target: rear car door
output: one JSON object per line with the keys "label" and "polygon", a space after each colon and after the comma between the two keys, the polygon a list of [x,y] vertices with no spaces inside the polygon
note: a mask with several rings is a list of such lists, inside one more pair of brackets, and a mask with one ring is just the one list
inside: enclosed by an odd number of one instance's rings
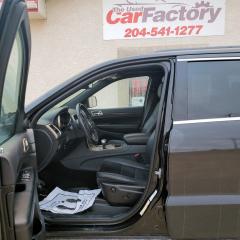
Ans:
{"label": "rear car door", "polygon": [[21,0],[5,0],[1,6],[0,19],[0,215],[0,219],[2,239],[18,239],[22,240],[33,239],[44,239],[45,230],[44,225],[39,209],[37,193],[37,182],[36,157],[34,137],[32,129],[26,129],[24,125],[24,100],[30,56],[30,34],[28,18],[25,1]]}
{"label": "rear car door", "polygon": [[169,148],[170,152],[168,166],[168,195],[166,203],[167,222],[170,235],[174,238],[192,239],[211,238],[240,238],[240,176],[239,172],[240,166],[240,110],[239,106],[240,94],[240,54],[234,54],[230,55],[224,54],[219,55],[215,54],[195,58],[191,56],[178,59],[174,96],[173,127],[170,135]]}

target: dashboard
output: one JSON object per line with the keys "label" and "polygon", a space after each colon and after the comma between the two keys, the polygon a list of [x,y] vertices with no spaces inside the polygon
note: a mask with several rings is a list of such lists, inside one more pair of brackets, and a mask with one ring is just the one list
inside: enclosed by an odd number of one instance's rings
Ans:
{"label": "dashboard", "polygon": [[71,109],[67,107],[61,107],[57,108],[54,108],[45,113],[38,121],[36,126],[34,130],[38,163],[38,168],[40,172],[55,159],[61,158],[73,149],[74,145],[80,141],[84,136],[83,132],[78,128],[76,114],[75,110]]}

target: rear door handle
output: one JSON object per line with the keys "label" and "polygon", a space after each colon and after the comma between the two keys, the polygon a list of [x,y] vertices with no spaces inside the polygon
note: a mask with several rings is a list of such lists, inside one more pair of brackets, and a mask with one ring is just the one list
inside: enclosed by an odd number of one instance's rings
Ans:
{"label": "rear door handle", "polygon": [[91,111],[92,116],[95,117],[103,116],[103,112],[101,110],[99,111]]}

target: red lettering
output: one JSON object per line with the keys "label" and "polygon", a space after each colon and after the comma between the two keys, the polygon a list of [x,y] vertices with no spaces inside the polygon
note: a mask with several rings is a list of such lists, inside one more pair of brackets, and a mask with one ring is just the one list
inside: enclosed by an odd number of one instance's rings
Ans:
{"label": "red lettering", "polygon": [[128,23],[132,23],[133,15],[134,14],[130,12],[126,12],[122,14],[123,18],[121,19],[121,23],[124,24]]}
{"label": "red lettering", "polygon": [[114,10],[112,10],[108,12],[107,15],[106,19],[109,24],[117,24],[119,22],[120,18],[116,18],[115,20],[112,19],[113,11]]}
{"label": "red lettering", "polygon": [[138,23],[138,21],[139,17],[143,15],[143,13],[141,12],[135,12],[134,16],[133,23]]}

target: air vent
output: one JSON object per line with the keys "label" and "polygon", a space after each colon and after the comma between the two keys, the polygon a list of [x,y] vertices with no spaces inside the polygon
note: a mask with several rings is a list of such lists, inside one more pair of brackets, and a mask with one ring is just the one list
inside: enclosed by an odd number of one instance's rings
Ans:
{"label": "air vent", "polygon": [[61,132],[56,126],[52,124],[48,124],[47,126],[49,130],[53,133],[56,138],[60,137],[61,136]]}

